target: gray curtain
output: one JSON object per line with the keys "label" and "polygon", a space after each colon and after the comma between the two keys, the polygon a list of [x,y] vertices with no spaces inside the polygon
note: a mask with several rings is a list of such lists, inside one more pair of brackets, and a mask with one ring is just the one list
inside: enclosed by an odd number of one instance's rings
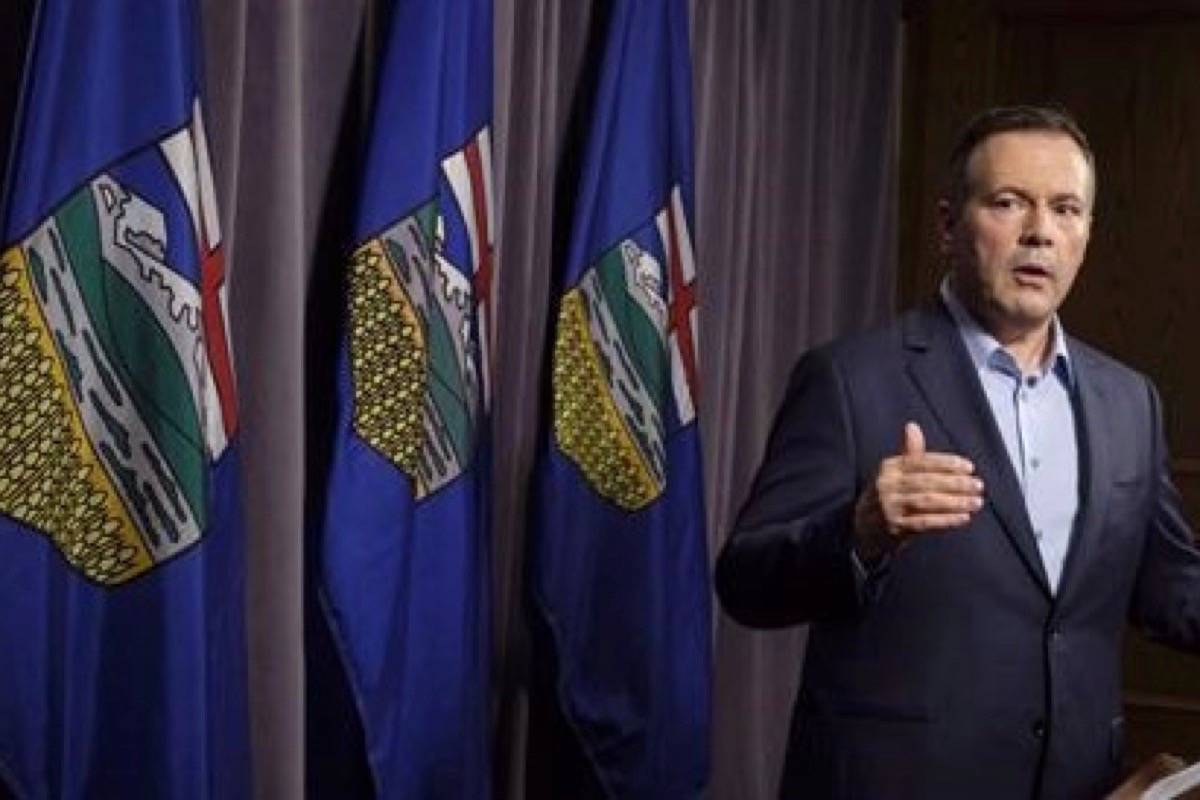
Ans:
{"label": "gray curtain", "polygon": [[[701,285],[701,404],[711,545],[714,557],[753,473],[791,363],[802,350],[824,338],[885,318],[894,303],[898,0],[693,0],[697,163],[696,247]],[[305,780],[304,531],[307,462],[314,447],[311,420],[321,415],[323,394],[314,387],[311,343],[326,332],[309,307],[336,262],[338,221],[346,212],[370,79],[369,54],[381,2],[365,0],[204,0],[210,123],[228,248],[232,334],[241,396],[249,579],[250,690],[256,797],[302,798]],[[570,143],[567,122],[591,24],[592,0],[496,0],[495,158],[499,261],[498,374],[495,408],[495,654],[497,795],[523,797],[527,766],[538,759],[527,751],[529,648],[521,604],[526,483],[534,463],[552,248],[556,167]],[[803,645],[802,632],[753,634],[717,617],[713,798],[773,797]]]}
{"label": "gray curtain", "polygon": [[231,336],[239,389],[247,551],[247,624],[249,640],[249,690],[255,797],[299,798],[304,796],[304,711],[303,563],[306,437],[306,306],[326,188],[341,156],[333,151],[344,104],[361,102],[350,81],[363,19],[362,0],[208,0],[202,4],[205,25],[210,131],[227,251]]}
{"label": "gray curtain", "polygon": [[[897,179],[899,3],[875,0],[750,2],[696,1],[694,58],[697,107],[697,257],[702,284],[702,409],[711,547],[714,558],[748,489],[793,362],[807,347],[882,320],[893,310],[896,263],[895,232]],[[806,636],[800,629],[760,634],[740,627],[723,614],[717,616],[712,797],[717,798],[774,798]]]}

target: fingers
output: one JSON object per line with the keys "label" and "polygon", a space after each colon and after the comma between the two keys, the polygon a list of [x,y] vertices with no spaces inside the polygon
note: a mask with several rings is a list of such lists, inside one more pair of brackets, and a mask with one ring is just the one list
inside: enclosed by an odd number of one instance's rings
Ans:
{"label": "fingers", "polygon": [[957,495],[982,496],[983,484],[981,480],[972,475],[943,472],[898,472],[892,480],[895,492],[906,494],[936,493]]}
{"label": "fingers", "polygon": [[887,516],[906,528],[910,527],[909,520],[919,516],[949,516],[970,515],[982,508],[983,500],[982,495],[972,494],[947,494],[932,492],[926,492],[917,494],[899,495],[891,498],[892,509],[884,505],[885,513],[890,511]]}
{"label": "fingers", "polygon": [[905,424],[903,434],[904,446],[903,455],[911,457],[918,457],[924,454],[925,450],[925,441],[923,432],[918,424],[910,421]]}
{"label": "fingers", "polygon": [[926,452],[917,456],[906,455],[893,459],[901,470],[907,472],[939,472],[964,475],[971,475],[974,471],[974,464],[967,459],[957,455],[949,453]]}
{"label": "fingers", "polygon": [[914,421],[904,425],[902,454],[883,461],[874,487],[883,521],[892,536],[903,538],[909,535],[947,531],[967,525],[972,515],[982,508],[984,500],[982,481],[974,475],[974,465],[967,459],[952,453],[927,452],[923,431]]}
{"label": "fingers", "polygon": [[968,460],[957,455],[949,453],[927,453],[924,433],[917,423],[910,421],[905,423],[903,431],[903,448],[897,464],[906,470],[947,472],[969,474],[974,471],[973,464]]}
{"label": "fingers", "polygon": [[967,526],[971,518],[984,504],[981,492],[973,491],[962,492],[918,491],[914,492],[892,491],[879,494],[880,507],[888,530],[892,535],[901,538],[911,535],[942,532]]}

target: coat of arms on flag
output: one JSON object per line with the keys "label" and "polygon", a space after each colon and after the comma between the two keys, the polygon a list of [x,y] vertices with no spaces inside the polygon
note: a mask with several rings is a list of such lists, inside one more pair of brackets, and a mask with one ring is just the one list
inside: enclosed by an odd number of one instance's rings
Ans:
{"label": "coat of arms on flag", "polygon": [[442,174],[452,200],[433,198],[361,246],[351,255],[349,336],[354,393],[354,429],[360,437],[402,471],[412,483],[414,499],[421,500],[456,479],[473,460],[479,416],[487,411],[488,397],[486,315],[491,273],[490,174],[489,134],[485,127],[462,148],[442,161]]}
{"label": "coat of arms on flag", "polygon": [[665,439],[672,431],[695,420],[696,372],[695,266],[679,189],[673,188],[669,202],[649,224],[609,249],[562,298],[553,358],[554,430],[557,445],[578,467],[596,492],[631,512],[646,507],[660,496],[666,483]]}
{"label": "coat of arms on flag", "polygon": [[194,545],[204,534],[208,518],[209,466],[222,455],[236,424],[233,380],[225,333],[224,273],[218,221],[204,128],[198,103],[193,103],[191,124],[121,160],[83,184],[0,257],[0,512],[49,537],[71,567],[103,586],[124,583]]}

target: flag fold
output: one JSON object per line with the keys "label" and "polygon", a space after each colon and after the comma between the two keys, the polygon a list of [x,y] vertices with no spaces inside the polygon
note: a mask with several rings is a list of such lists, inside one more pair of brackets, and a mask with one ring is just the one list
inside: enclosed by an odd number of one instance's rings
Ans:
{"label": "flag fold", "polygon": [[244,574],[236,444],[236,396],[228,339],[223,248],[202,103],[198,13],[189,2],[93,2],[44,0],[36,13],[2,218],[3,250],[0,254],[0,676],[0,775],[20,797],[246,797],[250,792],[245,686]]}
{"label": "flag fold", "polygon": [[488,489],[489,319],[493,266],[493,209],[491,199],[492,18],[490,0],[396,0],[383,49],[355,221],[355,244],[346,265],[347,319],[338,375],[336,443],[320,540],[322,596],[364,727],[368,759],[379,796],[389,798],[485,798],[489,796],[489,596]]}
{"label": "flag fold", "polygon": [[702,796],[708,774],[711,614],[698,426],[696,269],[691,245],[692,171],[690,72],[686,2],[673,0],[618,0],[612,4],[579,180],[551,347],[552,420],[533,498],[534,538],[530,579],[535,609],[551,647],[556,699],[602,789],[611,797],[677,798]]}

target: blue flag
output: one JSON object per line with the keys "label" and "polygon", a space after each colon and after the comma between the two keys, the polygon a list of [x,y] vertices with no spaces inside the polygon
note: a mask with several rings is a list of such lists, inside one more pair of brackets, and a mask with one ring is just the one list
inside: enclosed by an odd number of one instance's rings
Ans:
{"label": "blue flag", "polygon": [[190,2],[43,0],[36,16],[3,212],[0,260],[0,775],[21,798],[136,797],[175,798],[247,797],[250,789],[245,684],[244,573],[235,443],[236,405],[226,332],[222,245],[202,109],[197,15]]}
{"label": "blue flag", "polygon": [[397,0],[392,11],[374,105],[355,226],[355,247],[347,263],[348,316],[337,385],[338,429],[320,550],[323,598],[363,722],[368,759],[380,798],[486,798],[489,794],[489,592],[487,408],[489,403],[487,314],[493,261],[490,128],[492,100],[492,16],[490,0]]}
{"label": "blue flag", "polygon": [[618,0],[613,3],[579,183],[558,308],[552,356],[553,417],[538,486],[532,582],[534,604],[553,647],[557,701],[605,792],[615,798],[680,798],[701,796],[708,778],[711,610],[697,420],[695,269],[689,234],[693,192],[687,0]]}

